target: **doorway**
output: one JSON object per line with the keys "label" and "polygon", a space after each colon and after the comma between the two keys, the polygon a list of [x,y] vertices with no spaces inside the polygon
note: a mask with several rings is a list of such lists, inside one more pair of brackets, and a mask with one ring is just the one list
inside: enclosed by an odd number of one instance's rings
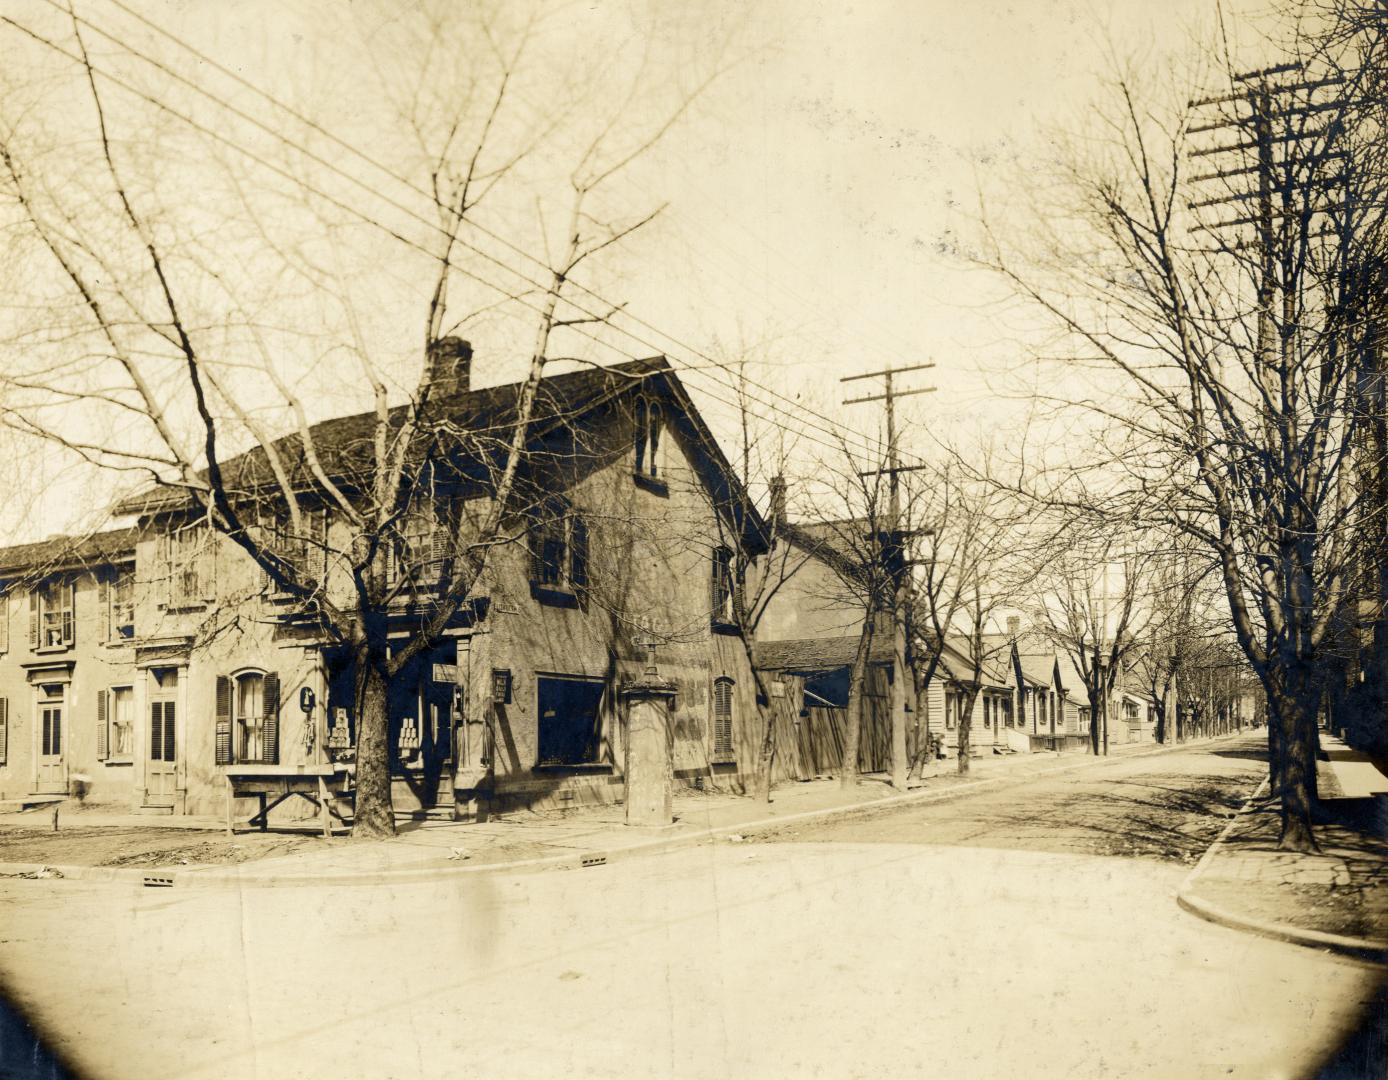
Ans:
{"label": "doorway", "polygon": [[38,740],[36,759],[36,777],[35,792],[45,794],[64,794],[68,791],[64,754],[65,724],[65,685],[61,683],[41,684],[38,691],[36,736]]}
{"label": "doorway", "polygon": [[149,706],[149,722],[145,785],[145,805],[152,807],[174,807],[177,786],[178,712],[177,698],[179,679],[178,668],[163,668],[150,671],[151,690]]}

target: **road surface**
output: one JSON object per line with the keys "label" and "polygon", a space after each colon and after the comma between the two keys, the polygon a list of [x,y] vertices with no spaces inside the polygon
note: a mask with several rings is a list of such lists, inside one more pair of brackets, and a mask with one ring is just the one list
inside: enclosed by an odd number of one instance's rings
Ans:
{"label": "road surface", "polygon": [[[1317,1075],[1326,1056],[1347,1040],[1380,990],[1381,970],[1210,925],[1178,910],[1172,894],[1217,824],[1209,812],[1238,804],[1263,766],[1226,745],[1220,754],[1199,750],[1125,761],[956,800],[791,831],[769,841],[708,845],[581,870],[475,875],[401,886],[181,891],[76,882],[0,881],[0,981],[78,1073],[95,1077],[856,1077],[1292,1077]],[[3,1070],[26,1076],[13,1039],[0,1043]]]}

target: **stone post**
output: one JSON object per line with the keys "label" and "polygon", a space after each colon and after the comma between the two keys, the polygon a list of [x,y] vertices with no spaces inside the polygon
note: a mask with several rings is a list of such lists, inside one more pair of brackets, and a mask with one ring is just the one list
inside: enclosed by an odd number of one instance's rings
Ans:
{"label": "stone post", "polygon": [[673,825],[672,794],[673,785],[670,719],[671,705],[676,693],[674,685],[656,674],[653,664],[639,679],[624,686],[621,691],[626,713],[626,729],[624,775],[625,783],[625,820],[627,825],[663,827]]}

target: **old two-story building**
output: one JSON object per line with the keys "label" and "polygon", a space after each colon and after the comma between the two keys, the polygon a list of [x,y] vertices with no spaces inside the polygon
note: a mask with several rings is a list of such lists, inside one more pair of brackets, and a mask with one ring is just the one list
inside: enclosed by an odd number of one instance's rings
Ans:
{"label": "old two-story building", "polygon": [[92,799],[124,806],[144,806],[151,791],[157,803],[172,789],[160,771],[165,763],[163,729],[151,732],[136,722],[147,688],[134,649],[135,529],[121,529],[78,538],[61,537],[0,550],[0,801],[70,794],[75,784]]}
{"label": "old two-story building", "polygon": [[[495,809],[621,799],[623,752],[621,687],[654,660],[676,689],[669,738],[675,780],[739,785],[755,761],[755,706],[748,649],[719,611],[719,596],[732,590],[730,544],[750,561],[766,549],[766,529],[669,364],[660,359],[546,377],[540,387],[517,488],[530,493],[509,509],[482,578],[445,628],[393,681],[388,702],[390,755],[398,808]],[[70,543],[71,556],[28,572],[36,584],[9,592],[9,624],[22,627],[23,596],[37,595],[38,646],[5,653],[0,689],[16,705],[6,717],[9,746],[34,747],[0,765],[0,791],[64,790],[75,772],[91,776],[92,798],[184,814],[221,813],[228,770],[292,770],[354,760],[354,673],[346,653],[294,599],[277,593],[263,570],[227,537],[210,529],[182,489],[159,487],[121,505],[138,526],[108,535],[98,552]],[[300,494],[310,534],[297,534],[297,556],[311,560],[326,595],[349,601],[351,534],[313,479],[300,435],[276,444]],[[495,432],[514,422],[519,384],[471,390],[469,349],[460,342],[439,401],[456,431]],[[372,431],[374,414],[333,419],[311,428],[317,468],[345,482]],[[415,554],[458,539],[488,495],[484,486],[447,495],[450,510],[427,509],[404,530]],[[427,575],[399,592],[387,615],[392,650],[417,636],[431,600]],[[223,464],[238,493],[255,494],[268,463],[260,449]]]}

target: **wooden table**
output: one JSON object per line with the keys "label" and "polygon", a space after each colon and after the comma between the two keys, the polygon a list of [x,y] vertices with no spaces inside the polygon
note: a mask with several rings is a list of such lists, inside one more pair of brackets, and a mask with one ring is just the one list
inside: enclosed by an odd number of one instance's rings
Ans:
{"label": "wooden table", "polygon": [[227,783],[226,806],[226,828],[228,837],[233,834],[234,802],[236,798],[258,797],[260,810],[247,821],[251,825],[258,825],[261,831],[267,831],[269,811],[292,796],[304,798],[318,807],[323,836],[330,836],[333,817],[345,825],[346,821],[333,805],[335,797],[353,797],[355,792],[355,765],[343,763],[317,765],[234,765],[223,770]]}

